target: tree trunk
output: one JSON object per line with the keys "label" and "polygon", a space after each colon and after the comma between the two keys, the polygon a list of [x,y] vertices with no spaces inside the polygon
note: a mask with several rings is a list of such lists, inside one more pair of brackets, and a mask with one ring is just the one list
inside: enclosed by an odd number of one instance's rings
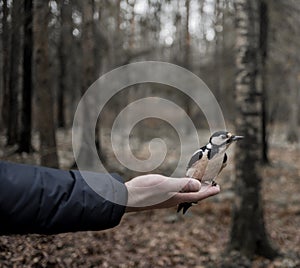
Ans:
{"label": "tree trunk", "polygon": [[12,34],[11,41],[10,58],[9,81],[9,88],[8,103],[9,107],[8,111],[8,118],[7,141],[7,145],[15,145],[18,141],[18,134],[19,126],[18,122],[19,108],[18,95],[20,92],[20,63],[21,41],[21,21],[20,17],[21,9],[21,1],[14,1],[12,9],[12,28],[11,30]]}
{"label": "tree trunk", "polygon": [[268,33],[269,19],[268,6],[266,0],[261,0],[259,10],[260,8],[260,28],[259,39],[260,43],[259,45],[260,49],[261,65],[261,69],[262,95],[262,133],[261,137],[262,141],[262,160],[264,164],[269,164],[268,153],[268,137],[267,126],[268,122],[267,107],[267,101],[268,103],[267,94],[267,80],[266,76],[267,72],[267,65],[266,63],[268,55]]}
{"label": "tree trunk", "polygon": [[293,62],[291,68],[291,72],[292,74],[289,80],[289,89],[290,93],[288,94],[289,98],[289,102],[290,112],[288,122],[287,141],[291,143],[295,143],[299,142],[298,122],[299,108],[298,97],[299,99],[299,89],[298,78],[299,74],[298,70],[297,63]]}
{"label": "tree trunk", "polygon": [[65,65],[62,65],[62,60],[60,56],[60,69],[61,67],[60,74],[60,78],[59,83],[60,85],[57,92],[57,124],[58,128],[64,128],[66,127],[65,112],[65,91],[64,82],[65,78],[61,78],[66,75],[65,70]]}
{"label": "tree trunk", "polygon": [[31,140],[32,116],[32,63],[33,41],[33,31],[32,26],[33,21],[32,19],[33,11],[32,13],[33,5],[32,0],[24,0],[24,35],[23,58],[23,78],[22,97],[21,126],[18,152],[24,152],[28,153],[32,151]]}
{"label": "tree trunk", "polygon": [[7,0],[3,0],[2,9],[3,9],[2,16],[2,44],[3,56],[2,77],[2,82],[3,96],[2,94],[1,117],[2,125],[4,126],[3,129],[7,128],[8,124],[8,95],[9,97],[8,88],[8,73],[10,61],[9,60],[9,47],[8,45],[9,41],[9,37],[8,22],[7,20],[9,11],[8,8],[7,4]]}
{"label": "tree trunk", "polygon": [[183,56],[181,52],[180,54],[179,51],[183,51],[185,49],[183,41],[185,40],[184,35],[184,33],[182,25],[182,16],[180,6],[180,1],[178,0],[176,1],[177,9],[174,18],[174,24],[176,28],[175,39],[176,45],[174,50],[172,52],[173,55],[172,56],[174,59],[174,63],[178,64],[182,64],[183,58],[184,54]]}
{"label": "tree trunk", "polygon": [[[185,31],[185,36],[184,55],[184,65],[187,69],[191,70],[191,45],[190,26],[190,4],[191,4],[190,0],[186,0],[185,3],[186,12]],[[191,117],[191,101],[189,97],[185,95],[184,100],[184,104],[185,110],[188,116]],[[187,128],[186,130],[188,134],[189,133],[191,132],[191,129]]]}
{"label": "tree trunk", "polygon": [[222,39],[222,34],[219,32],[222,30],[218,29],[221,27],[222,23],[221,17],[222,13],[221,3],[219,2],[222,0],[216,0],[215,5],[215,12],[214,16],[215,24],[214,22],[215,37],[215,41],[214,66],[215,64],[214,75],[215,87],[214,89],[215,95],[218,101],[221,102],[222,98],[221,91],[222,93],[222,80],[221,82],[222,76],[221,77],[222,67],[222,55],[221,51]]}
{"label": "tree trunk", "polygon": [[191,49],[191,39],[189,26],[191,25],[189,24],[190,18],[190,0],[186,0],[185,3],[186,13],[185,30],[185,43],[184,60],[184,66],[188,69],[192,68],[191,67],[191,61],[190,57]]}
{"label": "tree trunk", "polygon": [[129,45],[130,52],[131,51],[134,49],[135,43],[135,13],[134,9],[135,7],[136,1],[134,0],[131,2],[130,2],[127,0],[127,2],[130,6],[131,10],[130,27]]}
{"label": "tree trunk", "polygon": [[120,34],[121,20],[122,22],[121,11],[121,0],[117,0],[116,5],[116,30],[118,34]]}
{"label": "tree trunk", "polygon": [[48,1],[40,0],[35,0],[34,11],[34,51],[36,71],[35,75],[36,79],[36,98],[38,109],[37,115],[38,123],[38,128],[40,136],[40,144],[41,164],[52,167],[58,167],[58,158],[56,149],[55,128],[54,119],[52,90],[50,87],[50,71],[49,58],[48,35],[48,30],[49,12]]}
{"label": "tree trunk", "polygon": [[65,108],[65,95],[69,88],[71,83],[70,74],[71,67],[70,60],[70,49],[72,49],[72,7],[70,3],[67,3],[63,0],[60,1],[61,20],[60,27],[61,25],[60,35],[59,58],[60,63],[59,88],[57,94],[57,121],[58,127],[62,128],[66,127]]}
{"label": "tree trunk", "polygon": [[[93,16],[94,4],[94,0],[87,0],[82,5],[83,20],[82,45],[82,54],[84,55],[82,64],[83,68],[84,78],[82,82],[82,96],[86,91],[93,83],[97,78],[96,72],[95,55],[95,32]],[[88,170],[96,170],[97,160],[95,159],[91,159],[91,153],[94,149],[93,146],[96,146],[99,155],[101,160],[100,148],[101,146],[99,136],[99,130],[97,126],[96,129],[92,129],[88,123],[91,113],[97,109],[90,109],[90,107],[95,107],[96,103],[88,103],[84,105],[85,109],[84,116],[87,120],[82,120],[83,128],[80,150],[76,160],[81,162],[81,166]],[[94,144],[90,144],[92,137],[90,136],[96,133],[96,139]],[[92,101],[97,101],[95,100],[89,100]]]}
{"label": "tree trunk", "polygon": [[239,250],[244,255],[251,257],[256,254],[271,258],[275,257],[276,253],[270,245],[265,228],[261,195],[261,178],[259,172],[259,167],[261,160],[261,112],[262,95],[261,86],[258,82],[259,60],[258,50],[259,42],[259,18],[257,17],[259,5],[259,1],[238,0],[235,2],[236,12],[236,25],[237,29],[236,44],[236,66],[237,70],[236,79],[236,88],[235,88],[237,112],[236,125],[236,131],[240,134],[246,137],[236,148],[235,166],[236,172],[235,192],[236,198],[234,203],[230,244],[231,249]]}
{"label": "tree trunk", "polygon": [[206,18],[206,14],[204,10],[205,4],[206,4],[206,0],[200,0],[199,3],[200,22],[201,32],[201,40],[202,38],[201,46],[202,54],[205,55],[206,55],[208,47],[207,32],[206,24],[207,20]]}

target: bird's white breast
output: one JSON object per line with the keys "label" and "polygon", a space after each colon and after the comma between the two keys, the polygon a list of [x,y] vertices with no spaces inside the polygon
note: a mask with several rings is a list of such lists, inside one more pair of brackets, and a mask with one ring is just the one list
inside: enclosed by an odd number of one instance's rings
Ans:
{"label": "bird's white breast", "polygon": [[215,179],[219,173],[223,164],[224,153],[220,154],[216,154],[213,158],[209,160],[205,171],[203,176],[202,181],[211,181]]}

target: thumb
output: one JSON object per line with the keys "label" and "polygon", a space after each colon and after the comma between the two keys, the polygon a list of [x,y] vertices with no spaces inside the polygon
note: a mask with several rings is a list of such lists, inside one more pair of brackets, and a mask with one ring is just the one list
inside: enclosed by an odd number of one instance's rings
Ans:
{"label": "thumb", "polygon": [[184,177],[182,178],[170,178],[165,182],[169,185],[166,185],[169,190],[169,191],[176,192],[196,192],[200,190],[201,189],[201,185],[200,181],[197,180],[192,178]]}
{"label": "thumb", "polygon": [[155,186],[161,189],[164,189],[165,191],[174,193],[175,192],[197,192],[201,189],[201,185],[200,181],[196,180],[196,179],[184,177],[185,178],[172,178],[168,177],[159,184]]}
{"label": "thumb", "polygon": [[182,188],[181,192],[198,192],[201,188],[201,182],[198,180],[191,178],[189,178],[189,180],[187,184]]}

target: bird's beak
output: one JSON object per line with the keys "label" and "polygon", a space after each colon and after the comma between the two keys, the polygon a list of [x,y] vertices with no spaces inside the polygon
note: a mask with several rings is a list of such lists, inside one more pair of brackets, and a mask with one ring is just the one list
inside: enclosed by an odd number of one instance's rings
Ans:
{"label": "bird's beak", "polygon": [[240,140],[244,138],[244,136],[242,136],[232,135],[231,138],[232,141],[236,141]]}

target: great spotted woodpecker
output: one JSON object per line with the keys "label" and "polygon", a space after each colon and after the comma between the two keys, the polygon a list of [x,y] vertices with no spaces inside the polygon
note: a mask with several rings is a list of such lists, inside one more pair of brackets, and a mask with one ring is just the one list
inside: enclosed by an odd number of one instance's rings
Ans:
{"label": "great spotted woodpecker", "polygon": [[[227,159],[227,155],[225,152],[230,145],[235,141],[239,140],[243,138],[243,136],[238,136],[234,135],[229,132],[225,131],[218,131],[213,134],[210,138],[208,144],[202,147],[193,154],[189,162],[187,167],[186,176],[197,179],[203,184],[210,184],[216,186],[215,180],[218,175],[226,165]],[[184,215],[190,206],[191,207],[193,203],[180,203],[177,212],[180,212],[182,208]]]}

